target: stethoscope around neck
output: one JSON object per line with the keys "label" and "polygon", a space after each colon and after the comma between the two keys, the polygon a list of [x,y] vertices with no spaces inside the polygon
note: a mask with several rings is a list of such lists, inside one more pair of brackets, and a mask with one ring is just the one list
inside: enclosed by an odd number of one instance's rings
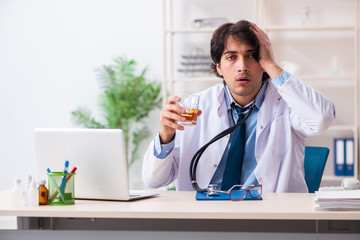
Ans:
{"label": "stethoscope around neck", "polygon": [[224,83],[224,89],[226,94],[228,98],[228,105],[229,103],[228,111],[231,117],[233,124],[234,125],[230,127],[221,132],[213,138],[196,152],[193,157],[190,163],[190,178],[193,189],[197,191],[198,192],[205,192],[208,190],[206,189],[201,189],[197,183],[196,176],[196,172],[198,163],[204,151],[213,143],[233,132],[236,128],[237,127],[245,122],[249,117],[255,105],[256,95],[251,105],[248,107],[248,111],[245,116],[241,121],[236,124],[233,118],[233,111],[231,106],[230,105],[230,100]]}

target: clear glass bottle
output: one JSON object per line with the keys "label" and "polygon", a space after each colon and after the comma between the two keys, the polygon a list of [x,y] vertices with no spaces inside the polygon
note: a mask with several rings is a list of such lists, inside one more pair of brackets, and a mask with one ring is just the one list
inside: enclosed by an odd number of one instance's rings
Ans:
{"label": "clear glass bottle", "polygon": [[47,205],[48,203],[48,190],[45,185],[45,180],[40,180],[39,183],[39,189],[38,187],[39,193],[39,205]]}

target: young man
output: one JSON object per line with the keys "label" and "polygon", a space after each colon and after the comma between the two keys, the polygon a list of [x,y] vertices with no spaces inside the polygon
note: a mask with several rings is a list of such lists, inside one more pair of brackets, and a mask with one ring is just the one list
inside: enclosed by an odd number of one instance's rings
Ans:
{"label": "young man", "polygon": [[[306,137],[324,132],[335,118],[335,108],[332,102],[311,87],[306,85],[300,80],[280,68],[275,62],[269,38],[261,29],[254,24],[246,21],[240,21],[235,24],[230,23],[222,25],[214,32],[211,42],[211,54],[213,62],[213,69],[216,75],[223,78],[223,84],[216,85],[200,93],[199,115],[197,125],[193,127],[185,127],[175,124],[175,121],[182,120],[180,115],[175,113],[185,111],[181,107],[175,104],[180,99],[175,96],[169,97],[168,102],[162,109],[160,120],[161,126],[159,134],[151,143],[145,155],[143,165],[143,180],[147,186],[154,188],[169,185],[172,181],[177,180],[177,190],[193,190],[189,174],[190,161],[195,153],[199,149],[215,136],[235,123],[247,113],[250,114],[243,126],[244,132],[235,134],[238,130],[210,145],[203,154],[198,164],[197,171],[197,183],[201,188],[205,188],[211,183],[217,183],[223,190],[227,190],[234,184],[263,184],[263,192],[308,192],[304,176],[304,153]],[[240,163],[230,160],[234,154],[239,154]],[[249,113],[248,109],[254,102],[254,109]],[[233,174],[235,168],[235,175],[229,181],[229,176]],[[242,139],[240,145],[238,141],[240,134]]]}

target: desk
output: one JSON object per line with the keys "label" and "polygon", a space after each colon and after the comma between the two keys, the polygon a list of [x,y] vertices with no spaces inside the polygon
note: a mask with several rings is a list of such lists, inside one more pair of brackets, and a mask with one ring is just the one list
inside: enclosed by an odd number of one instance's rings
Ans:
{"label": "desk", "polygon": [[360,233],[360,211],[314,211],[314,194],[286,193],[264,193],[262,201],[242,201],[238,202],[224,201],[195,201],[195,192],[185,192],[159,191],[160,195],[152,198],[130,202],[77,200],[75,205],[63,206],[12,207],[10,203],[10,192],[0,192],[0,216],[19,216],[18,229],[84,230],[148,231],[175,231],[200,232],[204,231],[225,232],[253,232],[318,233]]}

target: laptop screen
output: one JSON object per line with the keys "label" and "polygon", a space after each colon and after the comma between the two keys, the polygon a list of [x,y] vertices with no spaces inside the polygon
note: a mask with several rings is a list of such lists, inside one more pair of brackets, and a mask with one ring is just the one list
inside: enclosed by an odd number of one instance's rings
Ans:
{"label": "laptop screen", "polygon": [[129,197],[129,190],[128,173],[126,153],[126,146],[123,131],[119,129],[95,129],[73,128],[37,128],[34,130],[35,138],[36,154],[38,166],[39,179],[46,179],[48,182],[47,171],[47,167],[53,172],[63,172],[65,160],[69,160],[69,172],[73,167],[77,167],[75,178],[75,198],[114,200],[127,200]]}

